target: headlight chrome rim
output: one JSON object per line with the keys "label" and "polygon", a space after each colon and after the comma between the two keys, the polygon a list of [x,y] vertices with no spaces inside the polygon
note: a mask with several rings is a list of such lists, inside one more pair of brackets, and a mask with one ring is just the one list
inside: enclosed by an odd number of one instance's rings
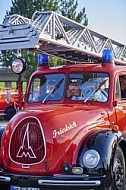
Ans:
{"label": "headlight chrome rim", "polygon": [[99,153],[95,150],[94,149],[90,149],[86,151],[83,156],[83,163],[85,167],[91,169],[95,168],[98,164],[100,159],[100,157]]}

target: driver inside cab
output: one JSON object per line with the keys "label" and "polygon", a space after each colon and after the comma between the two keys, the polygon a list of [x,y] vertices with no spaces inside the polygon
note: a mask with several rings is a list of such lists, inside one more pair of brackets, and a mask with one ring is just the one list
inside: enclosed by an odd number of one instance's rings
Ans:
{"label": "driver inside cab", "polygon": [[66,95],[68,100],[82,100],[83,98],[81,96],[81,91],[80,86],[76,83],[69,83],[68,86],[68,90],[67,88]]}

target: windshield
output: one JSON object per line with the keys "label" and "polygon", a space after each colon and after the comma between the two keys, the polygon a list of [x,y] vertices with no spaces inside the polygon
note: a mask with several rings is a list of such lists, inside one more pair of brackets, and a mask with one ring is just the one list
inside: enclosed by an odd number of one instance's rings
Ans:
{"label": "windshield", "polygon": [[[64,94],[67,101],[68,100],[75,101],[80,101],[80,100],[84,102],[91,101],[103,102],[107,102],[108,98],[109,92],[110,77],[109,77],[108,73],[98,72],[72,72],[68,75],[67,80],[65,80],[66,76],[66,75],[62,73],[44,74],[38,75],[36,76],[32,79],[29,91],[28,97],[28,101],[29,103],[38,102],[42,102],[42,103],[50,101],[58,101],[62,99]],[[67,81],[67,83],[65,86],[65,81]]]}
{"label": "windshield", "polygon": [[39,102],[54,101],[61,100],[63,96],[64,88],[65,79],[65,75],[61,73],[58,73],[54,74],[48,74],[35,76],[32,80],[28,96],[28,102],[30,103],[35,102]]}
{"label": "windshield", "polygon": [[70,73],[68,80],[66,95],[66,98],[69,100],[83,100],[84,102],[88,101],[92,101],[105,102],[108,100],[109,88],[109,76],[107,73],[93,72],[83,72],[79,73],[80,72],[76,73]]}

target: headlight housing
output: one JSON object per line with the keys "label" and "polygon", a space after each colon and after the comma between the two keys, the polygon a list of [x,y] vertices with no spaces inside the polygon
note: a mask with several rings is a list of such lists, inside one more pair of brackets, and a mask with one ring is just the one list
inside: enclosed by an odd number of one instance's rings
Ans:
{"label": "headlight housing", "polygon": [[83,163],[85,166],[85,167],[90,169],[95,168],[98,164],[100,159],[100,155],[99,154],[96,150],[92,149],[91,149],[89,150],[88,150],[84,153],[83,158]]}

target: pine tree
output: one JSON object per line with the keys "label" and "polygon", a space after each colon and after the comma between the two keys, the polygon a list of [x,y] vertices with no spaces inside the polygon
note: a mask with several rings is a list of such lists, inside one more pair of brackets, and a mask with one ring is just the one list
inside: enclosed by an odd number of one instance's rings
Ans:
{"label": "pine tree", "polygon": [[[36,11],[45,11],[50,10],[55,11],[62,15],[81,23],[87,26],[88,22],[87,16],[86,16],[85,12],[85,8],[83,8],[78,14],[77,11],[78,2],[73,0],[30,0],[12,0],[12,5],[9,12],[7,12],[7,16],[10,15],[14,14],[18,14],[25,17],[30,18],[32,18],[33,13]],[[27,51],[22,51],[22,56],[26,61],[29,66],[29,68],[26,74],[27,78],[36,68],[37,62],[37,55],[33,53],[25,52]],[[2,51],[0,58],[0,61],[4,63],[6,66],[10,65],[17,52],[17,51],[13,50],[15,51]],[[61,65],[65,62],[63,60],[54,58],[55,57],[50,57],[51,66]]]}
{"label": "pine tree", "polygon": [[88,21],[87,16],[85,13],[85,8],[83,8],[78,14],[77,11],[78,4],[77,0],[75,3],[74,0],[61,0],[60,3],[59,9],[59,13],[62,14],[62,15],[67,17],[78,22],[79,23],[81,23],[86,26],[88,25]]}

